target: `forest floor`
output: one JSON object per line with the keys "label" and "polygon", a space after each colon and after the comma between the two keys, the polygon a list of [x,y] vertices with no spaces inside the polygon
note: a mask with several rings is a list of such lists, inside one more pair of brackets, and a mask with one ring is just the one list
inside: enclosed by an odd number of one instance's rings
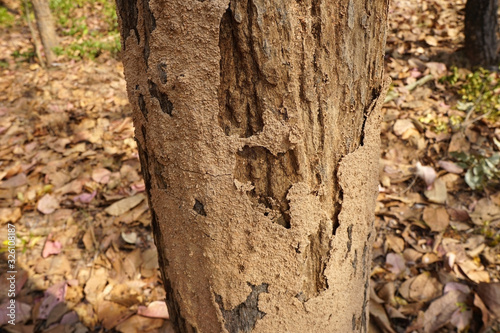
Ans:
{"label": "forest floor", "polygon": [[[44,69],[34,56],[32,37],[14,2],[7,2],[17,22],[0,27],[0,223],[2,231],[0,238],[0,330],[7,332],[171,332],[150,224],[150,219],[137,152],[121,62],[105,49],[93,54],[94,60],[62,54],[55,68]],[[374,244],[371,280],[371,332],[500,332],[500,268],[500,194],[499,190],[500,110],[500,78],[498,73],[468,70],[462,57],[464,0],[393,0],[391,7],[386,53],[386,72],[393,81],[384,109],[381,137],[380,182],[376,213],[377,236]],[[10,325],[7,309],[10,270],[16,269],[16,326]],[[88,16],[96,2],[77,8],[80,17],[91,17],[86,22],[90,30],[100,30],[101,19]],[[8,232],[15,229],[16,239],[15,268],[10,267]],[[62,37],[63,48],[71,45],[73,37]],[[87,51],[75,48],[76,55]]]}

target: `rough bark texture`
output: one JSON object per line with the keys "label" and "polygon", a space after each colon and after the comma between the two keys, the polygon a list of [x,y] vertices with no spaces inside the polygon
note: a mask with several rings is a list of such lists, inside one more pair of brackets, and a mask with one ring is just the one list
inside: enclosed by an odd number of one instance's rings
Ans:
{"label": "rough bark texture", "polygon": [[46,59],[49,66],[55,61],[56,57],[54,52],[54,48],[58,46],[58,40],[52,16],[50,11],[49,4],[48,0],[31,0],[33,7],[36,20],[37,26],[43,46]]}
{"label": "rough bark texture", "polygon": [[296,0],[230,0],[118,0],[128,92],[133,107],[137,141],[153,215],[153,227],[171,315],[180,332],[367,332],[368,286],[374,205],[377,186],[379,146],[379,110],[384,99],[383,60],[388,0]]}
{"label": "rough bark texture", "polygon": [[497,58],[497,47],[498,13],[498,0],[467,0],[465,11],[465,52],[468,59],[472,66],[494,67],[498,67]]}

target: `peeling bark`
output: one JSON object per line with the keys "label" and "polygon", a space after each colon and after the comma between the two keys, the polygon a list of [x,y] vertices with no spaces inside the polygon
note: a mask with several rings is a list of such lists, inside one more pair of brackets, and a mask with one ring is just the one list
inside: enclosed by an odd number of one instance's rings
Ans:
{"label": "peeling bark", "polygon": [[179,332],[366,332],[370,249],[378,169],[378,131],[379,113],[387,86],[383,79],[383,60],[388,2],[361,0],[326,1],[240,0],[223,1],[175,0],[117,0],[117,6],[121,27],[124,62],[129,98],[133,107],[137,141],[153,218],[154,235],[167,294],[167,305]]}

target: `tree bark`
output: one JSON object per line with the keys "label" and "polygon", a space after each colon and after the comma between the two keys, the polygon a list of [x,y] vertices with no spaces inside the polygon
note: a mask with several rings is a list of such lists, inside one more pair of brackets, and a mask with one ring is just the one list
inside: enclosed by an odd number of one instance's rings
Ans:
{"label": "tree bark", "polygon": [[372,232],[378,176],[379,140],[379,114],[387,85],[382,77],[388,0],[305,0],[297,1],[275,0],[116,0],[122,35],[123,58],[129,98],[134,110],[136,137],[153,219],[152,224],[171,317],[180,332],[366,332]]}
{"label": "tree bark", "polygon": [[55,61],[56,57],[54,50],[58,45],[58,40],[51,12],[50,11],[49,4],[47,0],[31,0],[33,7],[36,20],[37,26],[39,32],[43,47],[46,59],[49,66]]}
{"label": "tree bark", "polygon": [[494,67],[498,68],[497,57],[497,41],[498,19],[497,15],[498,9],[498,0],[467,0],[465,11],[465,54],[472,66]]}

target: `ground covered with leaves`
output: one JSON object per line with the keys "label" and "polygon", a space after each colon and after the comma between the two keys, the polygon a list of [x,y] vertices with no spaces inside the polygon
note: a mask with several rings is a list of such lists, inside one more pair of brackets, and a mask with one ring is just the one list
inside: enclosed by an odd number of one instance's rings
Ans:
{"label": "ground covered with leaves", "polygon": [[[51,1],[62,40],[57,66],[46,70],[35,57],[33,38],[25,21],[25,10],[13,1],[0,8],[0,156],[0,225],[2,229],[0,256],[0,290],[9,290],[7,226],[16,229],[16,326],[8,325],[7,292],[0,295],[0,330],[11,332],[168,332],[172,329],[163,300],[165,296],[158,270],[156,251],[151,234],[150,219],[133,132],[122,67],[117,57],[116,32],[112,12],[102,0],[71,1]],[[464,0],[394,0],[391,9],[386,54],[386,72],[393,81],[384,109],[379,194],[376,213],[377,235],[374,246],[371,280],[371,332],[498,332],[500,312],[500,196],[499,188],[500,134],[500,75],[495,72],[468,69],[462,55]]]}

